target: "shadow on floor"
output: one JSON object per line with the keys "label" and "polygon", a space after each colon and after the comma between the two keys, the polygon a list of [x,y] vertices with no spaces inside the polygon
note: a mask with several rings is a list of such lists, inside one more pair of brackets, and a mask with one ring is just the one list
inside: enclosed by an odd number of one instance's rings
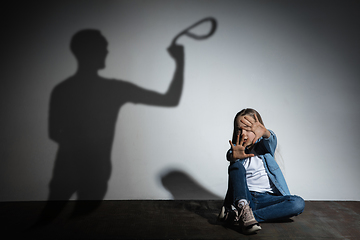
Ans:
{"label": "shadow on floor", "polygon": [[[202,186],[194,179],[186,173],[182,171],[178,170],[172,170],[161,176],[161,181],[163,185],[172,195],[174,200],[187,200],[186,202],[184,201],[184,208],[191,212],[195,213],[204,218],[207,219],[210,224],[217,225],[217,216],[221,208],[222,204],[219,204],[223,198],[213,193],[206,189]],[[205,201],[197,201],[199,200],[207,200]]]}

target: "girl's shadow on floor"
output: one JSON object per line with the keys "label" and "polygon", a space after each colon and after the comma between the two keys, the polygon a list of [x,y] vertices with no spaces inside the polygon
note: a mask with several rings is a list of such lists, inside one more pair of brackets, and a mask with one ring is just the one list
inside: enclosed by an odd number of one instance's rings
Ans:
{"label": "girl's shadow on floor", "polygon": [[187,200],[183,202],[184,208],[191,212],[195,213],[208,220],[209,224],[217,225],[217,216],[221,208],[223,202],[223,198],[213,193],[206,189],[190,176],[184,172],[177,170],[172,170],[161,176],[161,181],[163,185],[172,195],[174,200]]}

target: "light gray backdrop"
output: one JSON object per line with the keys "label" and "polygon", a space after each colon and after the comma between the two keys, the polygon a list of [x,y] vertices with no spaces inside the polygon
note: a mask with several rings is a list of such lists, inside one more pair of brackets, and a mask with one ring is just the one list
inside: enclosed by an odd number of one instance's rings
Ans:
{"label": "light gray backdrop", "polygon": [[[106,68],[98,73],[105,77],[125,80],[144,88],[163,93],[167,90],[175,69],[174,62],[166,50],[177,33],[200,19],[211,16],[217,20],[218,29],[211,38],[201,41],[182,36],[177,42],[185,47],[184,87],[179,105],[175,107],[158,107],[128,103],[119,110],[111,157],[111,173],[105,198],[109,200],[128,199],[193,199],[202,198],[219,199],[224,196],[227,186],[227,163],[225,156],[232,133],[233,118],[237,111],[247,107],[255,108],[261,113],[266,126],[278,135],[277,158],[283,170],[292,193],[302,196],[307,200],[360,200],[359,126],[359,65],[360,61],[359,4],[349,1],[222,1],[72,1],[19,3],[3,10],[6,18],[2,36],[1,74],[0,201],[47,200],[57,148],[57,144],[48,138],[48,115],[50,95],[53,87],[76,72],[76,61],[69,49],[70,38],[79,30],[89,28],[100,30],[109,43]],[[205,33],[211,25],[205,23],[193,32]]]}

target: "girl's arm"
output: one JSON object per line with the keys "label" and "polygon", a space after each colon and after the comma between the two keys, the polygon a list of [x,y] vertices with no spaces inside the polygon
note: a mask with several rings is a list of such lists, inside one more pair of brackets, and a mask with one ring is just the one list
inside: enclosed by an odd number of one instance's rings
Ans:
{"label": "girl's arm", "polygon": [[274,132],[270,130],[268,130],[270,134],[271,135],[267,138],[262,138],[255,146],[255,150],[257,153],[262,155],[266,153],[270,153],[273,157],[275,152],[277,144],[277,138]]}

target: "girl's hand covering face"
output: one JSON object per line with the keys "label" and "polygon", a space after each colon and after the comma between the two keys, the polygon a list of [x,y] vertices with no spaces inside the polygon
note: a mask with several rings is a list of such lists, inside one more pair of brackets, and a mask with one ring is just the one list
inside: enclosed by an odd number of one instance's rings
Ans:
{"label": "girl's hand covering face", "polygon": [[242,159],[255,156],[253,155],[255,154],[247,154],[245,153],[245,149],[247,145],[246,144],[248,143],[244,142],[244,135],[243,135],[240,140],[240,133],[239,135],[238,133],[237,138],[235,145],[229,140],[230,145],[231,145],[233,161],[234,161],[237,159]]}
{"label": "girl's hand covering face", "polygon": [[240,121],[246,126],[242,126],[241,128],[248,131],[252,131],[255,135],[255,137],[253,140],[252,144],[256,144],[254,143],[265,134],[267,130],[259,121],[256,115],[254,115],[255,119],[250,116],[246,115],[242,117],[241,117]]}

